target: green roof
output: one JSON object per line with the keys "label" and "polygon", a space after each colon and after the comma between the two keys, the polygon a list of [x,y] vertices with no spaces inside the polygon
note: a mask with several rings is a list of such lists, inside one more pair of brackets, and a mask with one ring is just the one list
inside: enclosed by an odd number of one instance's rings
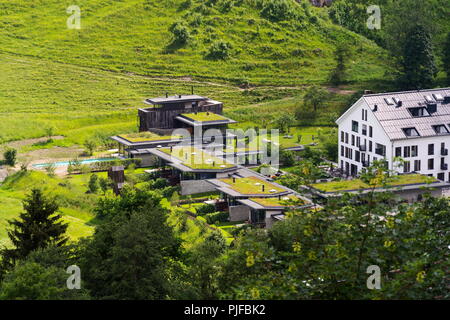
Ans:
{"label": "green roof", "polygon": [[203,169],[218,170],[230,168],[235,167],[235,165],[231,163],[225,161],[224,159],[213,156],[200,149],[190,146],[179,146],[171,148],[159,148],[160,151],[172,156],[174,158],[180,160],[183,165],[192,169]]}
{"label": "green roof", "polygon": [[196,113],[189,113],[181,114],[181,116],[194,121],[199,122],[217,121],[221,121],[228,120],[227,118],[221,115],[210,112],[200,112]]}
{"label": "green roof", "polygon": [[[236,178],[234,183],[232,178],[224,178],[219,180],[228,184],[230,189],[242,194],[266,194],[268,195],[278,193],[285,192],[286,190],[277,186],[272,183],[257,177],[251,176],[250,177],[240,178]],[[264,185],[264,192],[263,190]]]}
{"label": "green roof", "polygon": [[171,135],[161,136],[157,134],[150,132],[140,132],[138,133],[122,134],[117,136],[132,142],[144,142],[148,141],[151,142],[155,141],[174,140],[178,140],[182,139],[182,136],[173,136]]}
{"label": "green roof", "polygon": [[[368,189],[371,187],[359,179],[354,179],[350,180],[335,181],[322,183],[313,184],[312,187],[320,191],[325,192],[334,192],[355,190]],[[432,183],[437,181],[434,177],[430,177],[418,174],[409,174],[407,175],[399,175],[395,177],[391,182],[387,184],[387,187],[395,187],[407,185]]]}
{"label": "green roof", "polygon": [[248,199],[252,201],[265,207],[279,207],[291,205],[304,205],[305,201],[295,196],[291,195],[287,196],[282,196],[281,199],[279,197],[271,198],[250,198]]}

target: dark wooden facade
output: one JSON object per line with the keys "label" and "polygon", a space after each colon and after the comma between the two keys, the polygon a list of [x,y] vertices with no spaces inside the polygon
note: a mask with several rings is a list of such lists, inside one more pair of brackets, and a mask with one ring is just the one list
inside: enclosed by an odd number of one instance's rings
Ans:
{"label": "dark wooden facade", "polygon": [[195,107],[188,107],[182,104],[176,106],[172,105],[169,107],[164,106],[160,107],[143,109],[139,109],[138,113],[139,121],[139,132],[148,131],[152,129],[171,129],[179,127],[175,119],[178,115],[185,113],[204,112],[209,111],[218,114],[223,114],[223,106],[222,102],[217,104],[200,104]]}

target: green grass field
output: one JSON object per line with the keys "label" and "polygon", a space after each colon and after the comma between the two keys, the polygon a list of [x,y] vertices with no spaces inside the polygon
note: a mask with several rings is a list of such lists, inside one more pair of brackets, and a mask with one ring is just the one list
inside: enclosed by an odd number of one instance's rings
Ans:
{"label": "green grass field", "polygon": [[[107,137],[114,134],[137,131],[136,113],[145,98],[164,95],[166,91],[172,94],[190,93],[192,85],[197,93],[225,102],[225,115],[240,121],[270,119],[274,112],[288,111],[291,107],[285,105],[285,98],[291,98],[289,106],[302,95],[305,85],[326,82],[328,74],[334,64],[332,56],[336,42],[345,42],[354,50],[349,69],[349,80],[351,84],[382,79],[385,71],[384,52],[371,41],[330,23],[324,11],[312,7],[310,11],[319,18],[314,24],[305,17],[298,21],[272,22],[261,16],[260,11],[251,1],[244,1],[227,12],[222,12],[219,7],[205,8],[202,1],[193,1],[190,7],[184,7],[185,0],[158,1],[150,0],[129,0],[55,1],[0,0],[0,40],[2,44],[0,53],[0,142],[45,136],[45,128],[54,127],[54,133],[67,137],[41,147],[80,145],[90,137]],[[174,49],[169,28],[176,21],[185,21],[191,35],[191,42],[184,47]],[[213,60],[206,57],[209,48],[217,39],[231,43],[232,51],[229,60]],[[66,8],[70,5],[79,5],[81,9],[81,30],[69,30],[66,26],[67,15]],[[247,91],[238,87],[243,83],[251,86]],[[294,4],[300,16],[304,16],[303,9]]]}
{"label": "green grass field", "polygon": [[[60,212],[64,221],[69,223],[67,234],[72,241],[92,234],[95,226],[92,210],[100,194],[86,194],[89,175],[78,175],[67,178],[50,177],[42,172],[33,171],[31,172],[21,172],[8,178],[0,188],[0,244],[9,245],[9,241],[7,234],[8,220],[18,217],[19,213],[23,211],[22,201],[30,192],[33,187],[39,187],[48,195],[56,198],[60,206]],[[107,175],[104,173],[99,173],[100,176]]]}

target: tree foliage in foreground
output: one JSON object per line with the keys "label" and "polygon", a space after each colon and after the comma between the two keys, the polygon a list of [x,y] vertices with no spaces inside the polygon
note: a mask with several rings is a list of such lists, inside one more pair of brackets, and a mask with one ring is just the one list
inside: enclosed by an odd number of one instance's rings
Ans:
{"label": "tree foliage in foreground", "polygon": [[24,259],[35,250],[45,248],[50,245],[61,246],[65,244],[68,239],[65,234],[68,224],[61,222],[61,215],[57,214],[58,209],[58,205],[55,200],[44,195],[40,189],[33,189],[23,202],[24,212],[19,215],[19,219],[14,219],[9,221],[11,228],[8,232],[8,236],[14,248],[2,249],[2,260],[3,270],[10,268],[19,260]]}
{"label": "tree foliage in foreground", "polygon": [[[448,245],[450,238],[450,207],[447,199],[426,197],[424,201],[413,204],[398,204],[391,193],[371,192],[366,195],[347,196],[329,203],[320,211],[303,210],[291,212],[285,221],[277,223],[267,235],[264,231],[255,230],[239,238],[234,249],[228,252],[223,267],[219,283],[223,298],[242,299],[449,299],[447,288],[449,262]],[[363,175],[363,179],[373,187],[385,184],[391,179],[380,166]],[[381,290],[369,290],[366,285],[368,276],[367,267],[377,265],[381,270]],[[393,208],[398,205],[398,212],[394,214]]]}

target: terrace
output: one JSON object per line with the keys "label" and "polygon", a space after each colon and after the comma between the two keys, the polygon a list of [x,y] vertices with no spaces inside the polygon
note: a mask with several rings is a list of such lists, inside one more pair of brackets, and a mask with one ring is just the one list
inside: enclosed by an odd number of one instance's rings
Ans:
{"label": "terrace", "polygon": [[204,150],[196,148],[192,146],[176,146],[178,147],[166,148],[160,148],[156,149],[154,154],[159,156],[163,155],[162,159],[172,163],[172,165],[180,169],[179,166],[176,166],[177,163],[184,167],[194,170],[200,171],[209,170],[221,171],[222,170],[232,169],[236,167],[234,164],[227,162],[223,159],[214,156],[205,152]]}
{"label": "terrace", "polygon": [[234,198],[248,198],[252,197],[256,198],[263,197],[274,197],[286,195],[292,193],[290,190],[280,185],[267,181],[262,178],[255,176],[247,176],[249,177],[235,178],[224,178],[220,179],[210,180],[209,181],[216,186],[218,190]]}
{"label": "terrace", "polygon": [[125,139],[127,141],[131,143],[153,142],[173,141],[177,142],[182,140],[184,138],[181,136],[176,136],[168,135],[162,136],[155,133],[149,132],[141,132],[137,133],[123,134],[116,136],[119,138]]}
{"label": "terrace", "polygon": [[251,198],[247,199],[263,207],[268,208],[276,208],[283,207],[300,206],[304,205],[308,202],[296,196],[290,195],[288,196],[273,198]]}
{"label": "terrace", "polygon": [[[350,180],[334,181],[329,182],[313,184],[312,187],[317,190],[321,192],[328,193],[353,192],[351,191],[366,190],[371,189],[371,186],[359,179],[354,179]],[[393,178],[394,179],[385,186],[380,185],[375,188],[382,189],[391,187],[424,186],[430,184],[435,184],[440,182],[433,177],[430,177],[418,174],[411,174],[407,175],[399,175]]]}
{"label": "terrace", "polygon": [[230,124],[237,123],[236,121],[215,113],[211,112],[198,112],[196,113],[185,113],[178,115],[175,119],[189,126],[201,126],[222,125],[226,125]]}

